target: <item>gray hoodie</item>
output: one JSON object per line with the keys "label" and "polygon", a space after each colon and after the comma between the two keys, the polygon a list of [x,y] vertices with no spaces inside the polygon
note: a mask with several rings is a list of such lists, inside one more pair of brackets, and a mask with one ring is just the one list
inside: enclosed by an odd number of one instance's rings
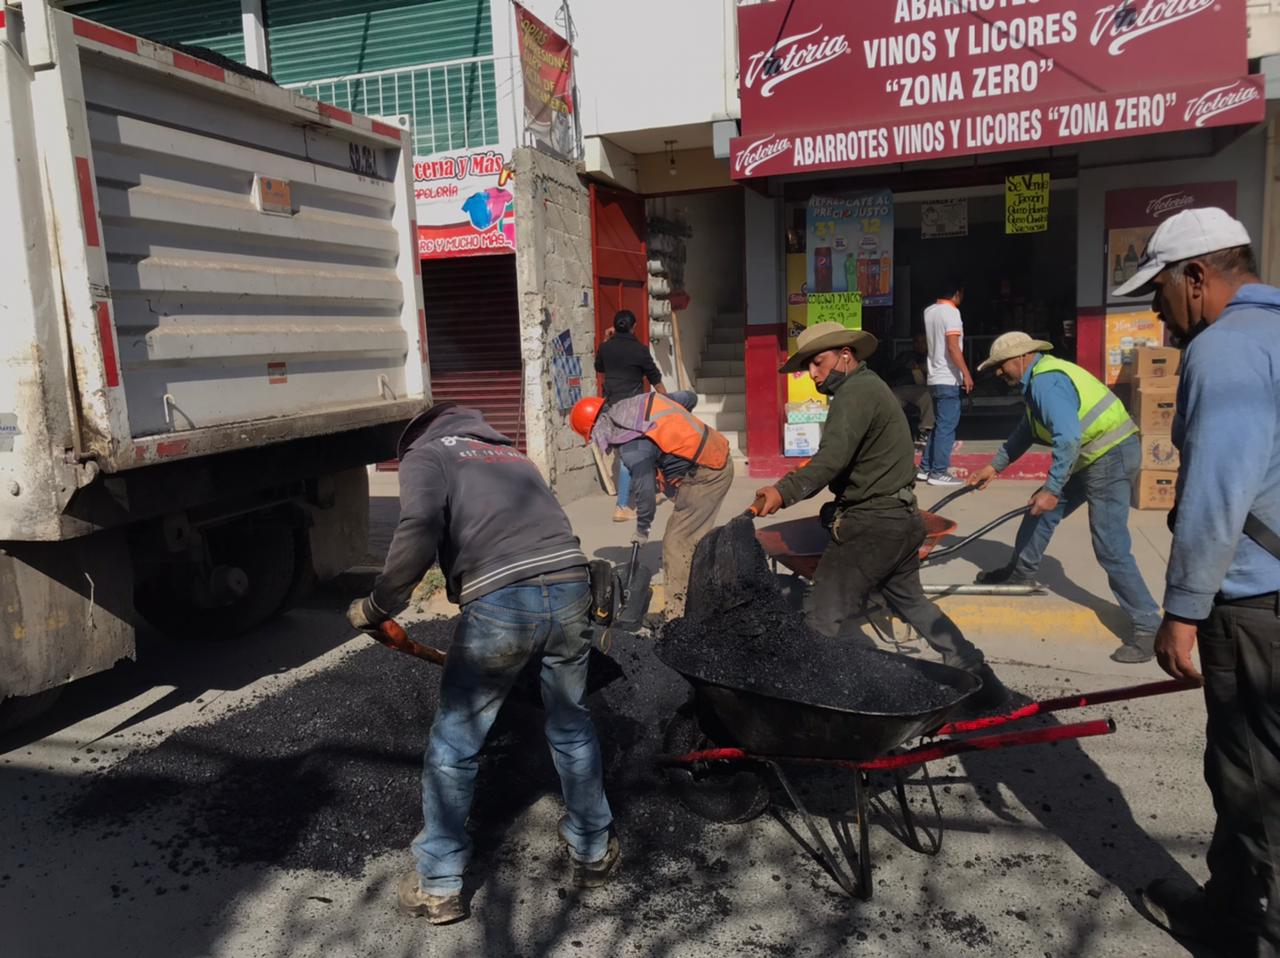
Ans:
{"label": "gray hoodie", "polygon": [[585,581],[587,560],[567,518],[533,463],[514,448],[512,441],[488,425],[477,410],[455,406],[442,412],[417,436],[412,422],[403,437],[399,470],[401,514],[383,570],[374,585],[371,600],[376,609],[391,616],[405,607],[415,586],[437,559],[445,576],[449,599],[463,605],[510,584],[545,574],[582,567]]}

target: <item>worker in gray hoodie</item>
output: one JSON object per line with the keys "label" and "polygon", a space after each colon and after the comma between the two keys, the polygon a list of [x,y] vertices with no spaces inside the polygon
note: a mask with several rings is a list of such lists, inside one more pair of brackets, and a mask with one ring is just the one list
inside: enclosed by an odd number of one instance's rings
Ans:
{"label": "worker in gray hoodie", "polygon": [[411,844],[417,868],[400,882],[397,895],[403,910],[441,925],[466,918],[460,892],[472,845],[466,828],[482,744],[517,676],[532,657],[541,656],[541,692],[547,715],[545,731],[568,810],[558,829],[567,847],[572,882],[583,888],[604,884],[620,858],[604,788],[599,742],[585,702],[590,645],[588,562],[565,514],[534,464],[476,411],[449,402],[437,404],[411,422],[398,443],[401,513],[383,570],[369,597],[353,602],[347,614],[354,627],[370,632],[405,607],[415,586],[438,559],[446,581],[447,595],[462,608],[441,681],[439,705],[430,731],[422,778],[424,827]]}
{"label": "worker in gray hoodie", "polygon": [[[1210,878],[1203,888],[1166,879],[1151,884],[1143,898],[1151,915],[1174,934],[1210,943],[1229,955],[1280,956],[1280,289],[1259,282],[1254,253],[1245,227],[1219,208],[1187,209],[1165,220],[1152,235],[1136,274],[1115,295],[1153,294],[1153,309],[1185,350],[1172,435],[1181,457],[1162,621],[1154,648],[1159,663],[1171,676],[1203,685],[1208,712],[1204,771],[1218,817],[1206,858]],[[1192,651],[1199,645],[1200,670],[1193,664]]]}

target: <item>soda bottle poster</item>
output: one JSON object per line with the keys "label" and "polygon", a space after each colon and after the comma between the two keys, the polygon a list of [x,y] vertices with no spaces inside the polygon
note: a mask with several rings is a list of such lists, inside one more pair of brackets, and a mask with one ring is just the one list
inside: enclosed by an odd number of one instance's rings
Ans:
{"label": "soda bottle poster", "polygon": [[893,302],[893,195],[889,189],[810,198],[807,210],[807,293],[833,293],[860,292],[863,307],[890,306]]}

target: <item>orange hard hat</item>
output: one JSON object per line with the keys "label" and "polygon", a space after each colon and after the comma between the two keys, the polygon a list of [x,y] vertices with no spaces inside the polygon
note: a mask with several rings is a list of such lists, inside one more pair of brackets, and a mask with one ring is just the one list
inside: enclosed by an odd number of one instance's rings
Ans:
{"label": "orange hard hat", "polygon": [[599,413],[603,405],[603,398],[596,396],[584,398],[577,402],[571,411],[570,422],[573,429],[582,436],[584,440],[589,441],[591,433]]}

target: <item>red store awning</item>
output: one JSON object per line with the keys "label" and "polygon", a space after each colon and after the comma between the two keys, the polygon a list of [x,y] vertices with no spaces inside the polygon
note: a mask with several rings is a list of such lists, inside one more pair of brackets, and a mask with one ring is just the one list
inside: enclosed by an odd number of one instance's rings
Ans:
{"label": "red store awning", "polygon": [[1246,75],[1244,3],[1212,0],[1131,0],[1083,5],[1073,0],[868,0],[855,6],[843,0],[811,0],[803,5],[775,2],[739,8],[742,132],[731,144],[731,173],[737,179],[989,153],[1218,126],[1254,124],[1265,118],[1264,78]]}

